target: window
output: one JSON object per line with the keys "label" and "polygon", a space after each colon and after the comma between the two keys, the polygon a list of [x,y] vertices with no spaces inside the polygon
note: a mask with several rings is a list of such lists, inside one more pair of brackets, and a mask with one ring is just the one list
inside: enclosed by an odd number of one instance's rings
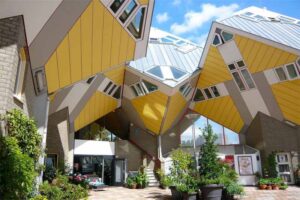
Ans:
{"label": "window", "polygon": [[298,73],[296,69],[296,67],[294,63],[286,65],[286,67],[288,74],[290,78],[290,79],[294,79],[298,77]]}
{"label": "window", "polygon": [[223,31],[221,33],[222,37],[225,42],[229,41],[233,39],[233,34]]}
{"label": "window", "polygon": [[187,97],[190,93],[192,89],[191,85],[189,83],[185,83],[187,84],[181,86],[179,89],[179,90],[184,97]]}
{"label": "window", "polygon": [[194,101],[201,101],[205,100],[205,97],[200,89],[197,89],[197,90],[194,97]]}
{"label": "window", "polygon": [[222,41],[219,34],[215,34],[213,41],[213,45],[216,46],[223,44],[222,43]]}
{"label": "window", "polygon": [[133,11],[137,6],[136,2],[133,0],[130,1],[130,2],[124,10],[120,17],[119,18],[122,23],[124,23],[128,18]]}
{"label": "window", "polygon": [[128,29],[135,38],[137,39],[141,38],[142,34],[143,25],[145,13],[146,8],[144,7],[142,8],[139,9],[139,10],[132,21],[131,22],[128,27]]}
{"label": "window", "polygon": [[144,80],[142,81],[144,82],[142,82],[148,90],[150,92],[157,90],[158,90],[158,87],[155,85],[151,83]]}
{"label": "window", "polygon": [[114,91],[117,86],[114,84],[110,90],[108,94],[109,95],[111,95],[113,91]]}
{"label": "window", "polygon": [[120,99],[121,93],[121,86],[119,86],[113,95],[114,98],[119,99]]}
{"label": "window", "polygon": [[91,77],[86,81],[87,83],[88,84],[89,84],[94,80],[95,76]]}
{"label": "window", "polygon": [[130,86],[130,87],[133,92],[135,96],[142,96],[154,91],[158,90],[158,86],[155,85],[147,81],[141,80],[143,81],[140,81]]}
{"label": "window", "polygon": [[233,77],[233,78],[237,85],[241,92],[242,91],[250,89],[255,88],[255,85],[250,73],[249,73],[247,68],[243,60],[241,60],[234,63],[228,65],[228,67]]}
{"label": "window", "polygon": [[277,68],[276,67],[275,71],[280,81],[284,81],[287,80],[287,77],[283,68],[281,67]]}
{"label": "window", "polygon": [[110,8],[115,14],[123,4],[125,1],[126,0],[113,0],[115,1],[111,4]]}
{"label": "window", "polygon": [[25,49],[23,48],[21,48],[19,54],[19,58],[18,62],[16,78],[15,83],[14,90],[14,94],[19,97],[21,96],[23,88],[23,84],[25,75],[26,63],[26,58]]}
{"label": "window", "polygon": [[205,90],[204,88],[204,91],[208,99],[212,98],[213,97],[211,93],[207,87]]}
{"label": "window", "polygon": [[108,89],[109,89],[112,84],[111,80],[107,85],[104,90],[104,93],[106,93]]}
{"label": "window", "polygon": [[155,66],[147,71],[149,74],[159,78],[159,79],[168,80],[173,80],[177,81],[178,80],[187,74],[184,72],[174,67],[170,66]]}
{"label": "window", "polygon": [[213,86],[210,88],[214,95],[216,97],[220,96],[219,92],[216,86]]}
{"label": "window", "polygon": [[300,71],[300,59],[298,59],[296,63],[297,63],[299,69]]}

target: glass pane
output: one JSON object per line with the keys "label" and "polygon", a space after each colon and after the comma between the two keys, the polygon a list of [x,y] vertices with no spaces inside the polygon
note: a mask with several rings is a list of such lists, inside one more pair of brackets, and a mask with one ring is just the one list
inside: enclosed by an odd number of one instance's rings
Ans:
{"label": "glass pane", "polygon": [[253,82],[251,77],[250,76],[249,72],[245,69],[241,70],[241,72],[249,88],[254,88],[255,87],[254,82]]}
{"label": "glass pane", "polygon": [[185,97],[189,95],[189,94],[192,89],[189,85],[188,90],[187,88],[184,94]]}
{"label": "glass pane", "polygon": [[225,128],[225,144],[239,144],[239,135],[235,132],[232,131],[232,130]]}
{"label": "glass pane", "polygon": [[286,174],[280,174],[280,176],[284,181],[285,182],[291,182],[291,176]]}
{"label": "glass pane", "polygon": [[182,94],[185,88],[186,88],[187,84],[185,84],[183,85],[179,88],[179,90]]}
{"label": "glass pane", "polygon": [[166,43],[173,43],[173,41],[165,37],[163,37],[162,39],[161,37],[161,42]]}
{"label": "glass pane", "polygon": [[147,88],[149,92],[150,92],[154,91],[158,89],[158,86],[155,85],[151,83],[144,80],[143,81],[143,82]]}
{"label": "glass pane", "polygon": [[145,92],[142,88],[140,84],[141,83],[137,83],[136,85],[137,87],[137,91],[139,95],[143,95]]}
{"label": "glass pane", "polygon": [[221,41],[218,35],[215,35],[213,42],[213,45],[218,45],[222,42]]}
{"label": "glass pane", "polygon": [[275,70],[277,74],[280,81],[288,80],[287,79],[286,75],[282,67],[278,68],[275,69]]}
{"label": "glass pane", "polygon": [[232,70],[236,69],[234,64],[229,64],[228,67],[231,71]]}
{"label": "glass pane", "polygon": [[287,164],[280,164],[282,165],[278,165],[279,171],[280,172],[290,172],[289,165]]}
{"label": "glass pane", "polygon": [[232,39],[233,38],[233,34],[223,31],[222,34],[223,39],[226,41],[228,41]]}
{"label": "glass pane", "polygon": [[296,69],[294,64],[290,64],[286,66],[288,73],[290,78],[293,79],[297,77],[297,74]]}
{"label": "glass pane", "polygon": [[129,24],[128,29],[136,39],[137,39],[141,38],[143,25],[144,18],[145,12],[145,8],[141,8],[137,13],[132,22]]}
{"label": "glass pane", "polygon": [[244,67],[245,65],[243,61],[241,60],[242,61],[238,61],[237,63],[239,67]]}
{"label": "glass pane", "polygon": [[131,1],[127,6],[119,18],[120,19],[122,23],[124,23],[133,11],[137,5],[135,1],[133,0],[131,0]]}
{"label": "glass pane", "polygon": [[207,98],[212,98],[212,95],[208,89],[206,89],[208,88],[204,89],[205,95],[206,93]]}
{"label": "glass pane", "polygon": [[177,79],[178,79],[185,75],[186,73],[175,68],[171,67],[170,68],[171,70],[174,78]]}
{"label": "glass pane", "polygon": [[120,99],[121,91],[121,87],[120,85],[114,94],[113,97],[117,99]]}
{"label": "glass pane", "polygon": [[116,85],[113,85],[113,86],[109,92],[108,94],[111,95],[111,94],[114,90],[116,87]]}
{"label": "glass pane", "polygon": [[135,95],[135,96],[139,96],[134,86],[131,86],[131,88],[133,92]]}
{"label": "glass pane", "polygon": [[219,124],[211,120],[208,120],[208,122],[212,127],[213,133],[217,135],[218,138],[217,139],[215,142],[215,144],[218,144],[223,145],[224,143],[223,131],[223,127]]}
{"label": "glass pane", "polygon": [[115,0],[110,7],[113,12],[116,13],[118,10],[122,5],[125,1],[123,0]]}
{"label": "glass pane", "polygon": [[200,101],[205,100],[205,98],[201,90],[199,89],[198,88],[194,97],[194,101]]}
{"label": "glass pane", "polygon": [[112,84],[112,82],[109,82],[105,88],[104,91],[105,94],[109,88]]}
{"label": "glass pane", "polygon": [[217,86],[213,86],[212,88],[211,86],[211,89],[215,96],[216,97],[220,96],[220,95],[216,87]]}
{"label": "glass pane", "polygon": [[162,79],[164,78],[160,67],[158,66],[155,67],[147,71],[149,73],[158,77]]}
{"label": "glass pane", "polygon": [[238,85],[239,89],[243,91],[244,89],[245,91],[245,87],[244,84],[241,79],[238,73],[237,72],[233,72],[232,74],[237,85]]}

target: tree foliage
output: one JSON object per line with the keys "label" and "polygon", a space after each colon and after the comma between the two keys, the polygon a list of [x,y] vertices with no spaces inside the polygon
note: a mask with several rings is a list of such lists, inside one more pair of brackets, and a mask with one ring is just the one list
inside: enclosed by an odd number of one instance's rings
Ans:
{"label": "tree foliage", "polygon": [[36,174],[34,168],[34,164],[33,159],[28,156],[27,154],[23,154],[21,150],[18,145],[18,141],[13,137],[0,137],[0,195],[0,199],[26,199],[33,189]]}
{"label": "tree foliage", "polygon": [[199,166],[200,176],[202,176],[206,178],[207,179],[217,179],[220,175],[222,171],[217,155],[218,150],[216,144],[215,146],[215,142],[217,139],[217,135],[214,134],[211,125],[209,125],[204,128],[203,135],[205,141],[203,145],[201,147],[199,158]]}
{"label": "tree foliage", "polygon": [[37,161],[42,152],[41,151],[41,144],[42,138],[40,134],[38,133],[35,121],[32,119],[27,117],[22,111],[15,109],[11,110],[13,111],[8,112],[4,118],[5,119],[7,123],[8,135],[17,139],[19,147],[20,147],[22,152],[26,154],[30,157],[34,159],[35,163]]}

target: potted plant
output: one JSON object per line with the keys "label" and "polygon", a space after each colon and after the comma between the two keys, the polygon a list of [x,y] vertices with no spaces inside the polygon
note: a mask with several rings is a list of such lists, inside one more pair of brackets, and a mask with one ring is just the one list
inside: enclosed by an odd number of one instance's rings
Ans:
{"label": "potted plant", "polygon": [[283,180],[279,177],[271,179],[272,187],[273,190],[279,190],[279,186],[283,183]]}
{"label": "potted plant", "polygon": [[172,195],[172,199],[179,200],[187,199],[189,200],[196,199],[197,195],[198,185],[198,174],[195,168],[192,157],[188,152],[184,152],[183,150],[179,149],[175,150],[171,153],[172,162],[172,165],[170,169],[170,174],[166,176],[166,181],[171,191]]}
{"label": "potted plant", "polygon": [[267,184],[270,182],[266,179],[263,178],[259,179],[258,183],[259,187],[259,189],[263,190],[267,188]]}
{"label": "potted plant", "polygon": [[220,177],[222,173],[222,169],[219,161],[217,155],[217,147],[215,144],[217,137],[214,133],[213,135],[212,127],[209,125],[203,129],[203,136],[205,141],[203,145],[201,147],[199,158],[199,168],[200,176],[202,177],[201,184],[201,188],[202,195],[204,199],[217,200],[221,200],[223,187],[219,178]]}
{"label": "potted plant", "polygon": [[144,167],[140,167],[140,169],[138,173],[135,178],[135,180],[137,184],[137,188],[141,188],[139,189],[145,188],[148,184],[149,183],[148,178],[145,172],[144,171]]}
{"label": "potted plant", "polygon": [[136,181],[135,183],[135,178],[132,177],[128,177],[126,183],[128,188],[132,189],[136,189],[137,185]]}

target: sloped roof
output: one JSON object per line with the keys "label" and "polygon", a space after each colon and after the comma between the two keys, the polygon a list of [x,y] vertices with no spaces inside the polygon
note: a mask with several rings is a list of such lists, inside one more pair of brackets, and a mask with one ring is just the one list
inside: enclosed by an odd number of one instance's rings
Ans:
{"label": "sloped roof", "polygon": [[[175,68],[185,73],[187,78],[191,74],[197,70],[202,52],[203,48],[191,42],[155,28],[151,28],[149,41],[147,51],[146,57],[130,62],[129,66],[141,72],[151,76],[147,71],[152,68],[158,66],[167,66],[171,68]],[[180,79],[177,83],[173,83],[168,81],[159,80],[167,84],[173,86],[177,85],[182,80]]]}
{"label": "sloped roof", "polygon": [[255,7],[250,7],[240,11],[234,15],[228,18],[220,20],[217,20],[219,23],[256,35],[273,41],[296,49],[300,50],[300,20],[269,11],[268,10]]}

